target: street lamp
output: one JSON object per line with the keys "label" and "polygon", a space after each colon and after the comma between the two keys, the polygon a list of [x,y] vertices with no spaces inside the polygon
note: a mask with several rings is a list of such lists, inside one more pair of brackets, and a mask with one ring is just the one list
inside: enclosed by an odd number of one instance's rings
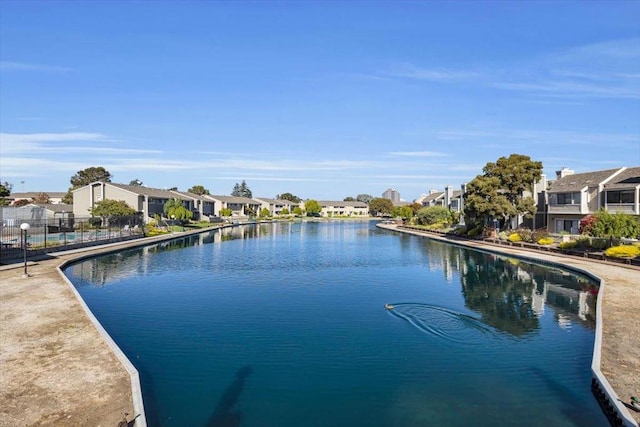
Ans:
{"label": "street lamp", "polygon": [[171,223],[171,229],[173,235],[175,224],[175,215],[171,215],[172,222]]}
{"label": "street lamp", "polygon": [[30,226],[28,223],[22,223],[20,226],[21,232],[21,236],[22,234],[24,235],[23,242],[22,247],[23,245],[24,263],[24,272],[22,276],[23,277],[29,277],[29,275],[27,271],[27,237]]}

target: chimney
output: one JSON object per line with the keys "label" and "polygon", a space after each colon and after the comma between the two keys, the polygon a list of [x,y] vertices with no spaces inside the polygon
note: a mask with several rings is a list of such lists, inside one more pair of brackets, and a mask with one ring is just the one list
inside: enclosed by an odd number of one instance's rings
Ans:
{"label": "chimney", "polygon": [[565,167],[561,167],[563,168],[559,171],[556,171],[556,175],[557,179],[560,179],[565,177],[566,176],[572,175],[576,172]]}

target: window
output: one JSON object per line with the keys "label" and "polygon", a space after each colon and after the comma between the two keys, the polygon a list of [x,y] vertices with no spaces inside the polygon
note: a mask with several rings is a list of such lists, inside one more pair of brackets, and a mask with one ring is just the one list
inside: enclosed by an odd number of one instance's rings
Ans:
{"label": "window", "polygon": [[[554,195],[552,193],[550,200],[551,204],[562,205],[572,205],[580,203],[580,193],[558,193]],[[555,202],[554,204],[553,196],[555,196]]]}
{"label": "window", "polygon": [[634,203],[634,190],[627,190],[625,191],[607,191],[606,196],[606,202],[609,204],[630,204]]}

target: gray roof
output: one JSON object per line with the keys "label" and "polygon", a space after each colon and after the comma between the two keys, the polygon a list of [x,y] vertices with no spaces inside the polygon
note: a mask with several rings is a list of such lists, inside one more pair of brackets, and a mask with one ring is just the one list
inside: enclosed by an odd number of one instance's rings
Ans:
{"label": "gray roof", "polygon": [[63,198],[66,194],[66,192],[51,192],[43,191],[41,192],[16,192],[9,194],[11,195],[6,198],[11,199],[32,199],[36,197],[40,194],[43,193],[47,194],[50,198]]}
{"label": "gray roof", "polygon": [[640,186],[640,167],[629,167],[621,173],[617,175],[610,181],[604,185],[605,190],[618,189],[632,189]]}
{"label": "gray roof", "polygon": [[368,208],[368,205],[366,203],[357,201],[318,201],[318,202],[321,207],[332,206],[339,206],[359,208]]}
{"label": "gray roof", "polygon": [[73,205],[71,204],[33,204],[40,207],[43,207],[48,210],[57,213],[68,213],[72,214],[73,212]]}
{"label": "gray roof", "polygon": [[252,205],[261,204],[256,200],[245,197],[230,196],[212,195],[207,196],[211,198],[225,203],[240,204],[254,204]]}
{"label": "gray roof", "polygon": [[276,199],[260,197],[258,197],[254,200],[260,201],[271,204],[288,205],[298,205],[298,203],[293,202],[289,200],[281,199]]}
{"label": "gray roof", "polygon": [[444,197],[444,192],[434,192],[436,193],[431,193],[426,196],[423,200],[423,203],[428,202],[439,199],[439,198]]}
{"label": "gray roof", "polygon": [[170,192],[175,194],[179,196],[185,197],[196,200],[211,201],[203,196],[205,195],[199,195],[194,193],[171,190]]}
{"label": "gray roof", "polygon": [[181,198],[171,191],[168,190],[152,188],[144,186],[129,185],[113,183],[105,183],[106,185],[110,185],[139,195],[148,196],[155,198],[168,199]]}
{"label": "gray roof", "polygon": [[612,169],[590,172],[568,175],[553,182],[550,187],[549,192],[552,193],[575,192],[580,191],[586,187],[593,187],[600,184],[615,173],[620,171],[621,167],[620,168]]}

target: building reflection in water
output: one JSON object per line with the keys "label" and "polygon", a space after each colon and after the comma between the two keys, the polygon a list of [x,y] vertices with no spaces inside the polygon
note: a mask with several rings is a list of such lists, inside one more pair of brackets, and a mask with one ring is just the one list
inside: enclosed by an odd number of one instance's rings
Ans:
{"label": "building reflection in water", "polygon": [[[547,307],[552,307],[552,314],[558,326],[567,329],[576,321],[590,328],[595,328],[595,305],[598,288],[594,282],[587,277],[546,266],[541,266],[500,255],[470,250],[454,245],[403,235],[398,237],[402,251],[421,251],[427,268],[432,271],[441,271],[447,282],[453,285],[459,279],[466,307],[480,315],[483,322],[500,330],[518,337],[534,332],[539,328],[540,319],[547,314]],[[237,240],[242,241],[260,236],[258,245],[277,245],[289,239],[304,240],[311,236],[328,244],[337,240],[345,244],[381,231],[355,223],[337,221],[329,224],[308,223],[303,226],[293,223],[252,224],[221,229],[206,233],[183,237],[145,247],[90,259],[67,269],[66,273],[77,286],[104,286],[126,278],[148,274],[152,255],[189,247]]]}

